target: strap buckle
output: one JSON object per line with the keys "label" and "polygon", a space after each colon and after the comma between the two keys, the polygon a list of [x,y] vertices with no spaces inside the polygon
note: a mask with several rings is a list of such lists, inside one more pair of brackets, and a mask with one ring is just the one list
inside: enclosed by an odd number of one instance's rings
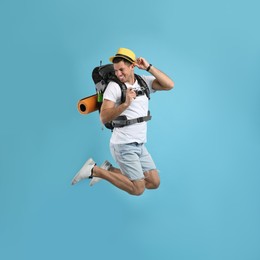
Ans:
{"label": "strap buckle", "polygon": [[140,117],[138,118],[137,119],[138,124],[139,123],[144,122],[144,117]]}

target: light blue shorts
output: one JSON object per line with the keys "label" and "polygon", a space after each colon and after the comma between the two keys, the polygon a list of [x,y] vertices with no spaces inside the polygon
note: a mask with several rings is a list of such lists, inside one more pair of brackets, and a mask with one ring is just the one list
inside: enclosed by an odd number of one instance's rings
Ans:
{"label": "light blue shorts", "polygon": [[151,156],[147,150],[144,144],[139,144],[135,142],[136,143],[124,144],[114,144],[110,143],[110,148],[112,156],[119,166],[122,173],[126,176],[131,180],[140,180],[145,178],[144,176],[144,172],[156,169],[155,163],[154,162]]}

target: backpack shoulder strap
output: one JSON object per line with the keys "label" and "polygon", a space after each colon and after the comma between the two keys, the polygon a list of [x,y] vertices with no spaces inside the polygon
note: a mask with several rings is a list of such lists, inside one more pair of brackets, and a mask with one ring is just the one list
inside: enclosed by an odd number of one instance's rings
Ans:
{"label": "backpack shoulder strap", "polygon": [[126,94],[127,86],[123,83],[114,75],[109,78],[109,82],[112,82],[110,81],[117,83],[119,86],[121,90],[121,103],[124,103],[126,98]]}

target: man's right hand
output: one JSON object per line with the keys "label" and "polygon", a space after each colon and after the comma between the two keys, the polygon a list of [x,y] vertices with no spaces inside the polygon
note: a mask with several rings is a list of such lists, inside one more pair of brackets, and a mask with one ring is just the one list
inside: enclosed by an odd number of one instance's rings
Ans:
{"label": "man's right hand", "polygon": [[129,107],[132,102],[136,97],[136,92],[132,89],[130,88],[126,90],[126,99],[124,103],[123,103],[118,106],[113,102],[109,100],[104,99],[101,107],[100,116],[101,122],[104,124],[112,120],[113,120],[121,114]]}
{"label": "man's right hand", "polygon": [[136,93],[133,89],[129,88],[126,90],[126,98],[125,102],[129,107],[130,105],[134,100],[136,97]]}

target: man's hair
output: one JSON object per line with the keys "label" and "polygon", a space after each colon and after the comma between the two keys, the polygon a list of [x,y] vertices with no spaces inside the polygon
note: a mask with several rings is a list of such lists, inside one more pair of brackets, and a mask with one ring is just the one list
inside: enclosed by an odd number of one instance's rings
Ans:
{"label": "man's hair", "polygon": [[127,65],[130,66],[132,63],[129,61],[121,57],[116,57],[113,59],[113,63],[118,63],[122,61]]}

